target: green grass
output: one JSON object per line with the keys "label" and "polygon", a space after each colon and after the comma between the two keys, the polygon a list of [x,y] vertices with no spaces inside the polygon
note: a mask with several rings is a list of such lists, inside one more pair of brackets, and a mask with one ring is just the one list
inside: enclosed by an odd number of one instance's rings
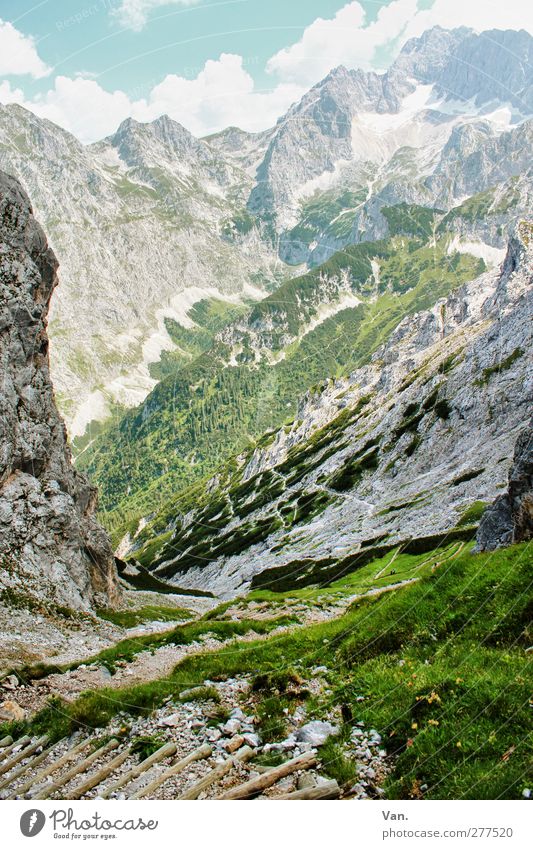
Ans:
{"label": "green grass", "polygon": [[155,621],[167,622],[183,620],[192,618],[193,614],[188,610],[184,608],[149,605],[142,608],[127,610],[99,609],[97,612],[99,617],[124,628],[131,628],[144,622]]}
{"label": "green grass", "polygon": [[390,235],[408,234],[424,239],[430,238],[434,229],[435,217],[441,210],[421,206],[414,204],[401,203],[391,207],[385,206],[380,211],[387,221]]}
{"label": "green grass", "polygon": [[[395,755],[386,789],[388,797],[401,799],[421,795],[420,786],[427,784],[426,798],[518,798],[531,781],[530,676],[525,648],[531,644],[533,565],[530,546],[523,544],[488,554],[473,555],[469,549],[421,577],[419,582],[392,593],[356,603],[345,616],[262,641],[236,642],[216,652],[188,657],[167,678],[122,690],[88,692],[72,704],[54,702],[37,716],[32,725],[3,726],[0,733],[49,732],[55,740],[79,727],[103,727],[118,710],[144,714],[187,687],[238,675],[267,675],[293,666],[303,680],[317,663],[328,666],[331,691],[316,705],[315,715],[324,717],[334,704],[348,704],[354,717],[377,729],[387,750]],[[338,752],[330,752],[331,762],[338,759]]]}
{"label": "green grass", "polygon": [[154,735],[140,736],[133,738],[130,748],[131,754],[137,754],[139,762],[147,758],[164,745],[165,741],[162,736],[155,734]]}
{"label": "green grass", "polygon": [[324,772],[331,778],[337,780],[339,786],[349,783],[354,783],[357,775],[357,769],[356,762],[345,755],[342,745],[338,742],[336,738],[330,738],[320,747],[319,752],[320,759],[323,765]]}
{"label": "green grass", "polygon": [[[456,527],[470,526],[479,523],[484,513],[488,506],[487,502],[479,500],[471,505],[462,513]],[[464,475],[461,480],[469,480],[470,476]]]}

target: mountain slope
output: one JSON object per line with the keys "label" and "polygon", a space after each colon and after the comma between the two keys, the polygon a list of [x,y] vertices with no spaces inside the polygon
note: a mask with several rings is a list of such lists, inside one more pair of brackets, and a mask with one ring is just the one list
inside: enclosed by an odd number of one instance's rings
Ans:
{"label": "mountain slope", "polygon": [[438,299],[484,269],[483,260],[449,250],[449,236],[429,245],[422,239],[398,236],[388,242],[358,244],[334,256],[320,268],[287,282],[243,316],[216,334],[214,347],[163,380],[139,407],[123,416],[118,423],[93,441],[76,461],[101,488],[101,501],[112,527],[153,511],[190,482],[212,472],[232,454],[247,447],[267,430],[292,421],[297,414],[297,399],[308,387],[329,376],[345,374],[367,360],[403,317],[429,307]]}
{"label": "mountain slope", "polygon": [[159,576],[231,596],[254,586],[306,585],[353,568],[376,552],[413,539],[414,550],[430,550],[438,540],[471,535],[484,505],[504,488],[516,436],[529,416],[531,373],[529,319],[532,308],[531,224],[522,223],[512,238],[502,272],[488,272],[436,302],[434,306],[402,320],[367,365],[308,394],[300,405],[294,424],[271,435],[268,441],[245,453],[207,484],[184,493],[174,503],[175,518],[157,544],[153,539],[169,519],[168,510],[140,532],[131,550],[134,554],[149,539],[145,561]]}
{"label": "mountain slope", "polygon": [[393,236],[386,209],[403,204],[454,213],[470,197],[487,191],[503,199],[483,215],[470,215],[468,241],[485,259],[504,248],[508,222],[526,215],[532,190],[528,152],[531,147],[531,37],[526,33],[493,31],[476,35],[465,29],[446,31],[437,27],[408,42],[386,74],[336,68],[283,115],[273,129],[252,135],[233,127],[201,140],[165,116],[145,125],[128,118],[110,138],[86,147],[68,133],[15,105],[0,108],[0,166],[22,179],[60,259],[62,284],[53,307],[50,326],[52,370],[60,404],[73,436],[81,436],[90,420],[103,420],[118,408],[131,407],[142,401],[165,371],[156,364],[177,346],[167,327],[168,319],[190,329],[189,308],[200,300],[221,298],[235,306],[273,291],[291,273],[286,264],[318,266],[346,245]]}

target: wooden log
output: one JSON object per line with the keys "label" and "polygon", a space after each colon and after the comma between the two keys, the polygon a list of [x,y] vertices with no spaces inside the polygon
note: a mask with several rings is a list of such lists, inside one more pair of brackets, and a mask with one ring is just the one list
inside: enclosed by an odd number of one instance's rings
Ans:
{"label": "wooden log", "polygon": [[0,790],[4,789],[24,775],[29,769],[33,769],[46,759],[58,746],[64,742],[64,739],[47,749],[45,748],[42,753],[30,759],[27,763],[22,765],[12,774],[5,779],[0,784]]}
{"label": "wooden log", "polygon": [[140,776],[144,771],[148,769],[153,765],[175,754],[177,750],[175,743],[166,743],[154,753],[131,769],[126,773],[116,782],[109,787],[101,794],[101,798],[109,798],[110,794],[120,789],[126,784]]}
{"label": "wooden log", "polygon": [[337,799],[340,795],[340,788],[336,780],[332,780],[317,785],[274,797],[276,801],[279,800],[318,800]]}
{"label": "wooden log", "polygon": [[67,798],[70,800],[80,799],[83,795],[98,785],[116,770],[131,754],[129,749],[118,755],[102,768],[91,775],[71,791],[69,793]]}
{"label": "wooden log", "polygon": [[14,742],[9,745],[0,752],[0,761],[2,761],[8,757],[17,747],[22,746],[26,746],[31,742],[31,738],[26,735]]}
{"label": "wooden log", "polygon": [[317,761],[317,757],[313,752],[308,752],[290,760],[261,775],[227,791],[218,798],[223,799],[246,799],[258,794],[275,783],[280,779],[299,770],[305,770],[315,765]]}
{"label": "wooden log", "polygon": [[0,750],[9,746],[13,743],[13,739],[12,737],[8,735],[0,740]]}
{"label": "wooden log", "polygon": [[57,760],[44,769],[39,772],[36,776],[32,776],[25,784],[15,790],[7,799],[10,799],[25,795],[32,787],[38,787],[42,781],[58,769],[71,760],[91,743],[94,741],[94,738],[87,738],[73,748],[69,750]]}
{"label": "wooden log", "polygon": [[0,776],[8,772],[21,761],[31,756],[35,751],[48,743],[49,739],[48,735],[43,735],[34,742],[24,748],[19,752],[15,754],[10,758],[3,761],[0,765]]}
{"label": "wooden log", "polygon": [[81,762],[72,767],[69,771],[52,783],[44,787],[35,794],[32,794],[31,798],[40,800],[49,798],[52,794],[57,792],[79,774],[86,771],[94,761],[111,751],[117,748],[120,744],[117,739],[113,739],[102,747],[99,748]]}
{"label": "wooden log", "polygon": [[206,743],[185,757],[156,777],[147,785],[134,793],[127,798],[134,800],[149,796],[159,787],[170,778],[180,773],[192,762],[209,757],[212,753],[212,747]]}
{"label": "wooden log", "polygon": [[248,746],[244,746],[233,756],[228,757],[223,763],[213,769],[199,781],[176,798],[180,800],[186,800],[197,799],[200,794],[213,784],[222,778],[236,766],[238,762],[244,762],[252,757],[256,752]]}

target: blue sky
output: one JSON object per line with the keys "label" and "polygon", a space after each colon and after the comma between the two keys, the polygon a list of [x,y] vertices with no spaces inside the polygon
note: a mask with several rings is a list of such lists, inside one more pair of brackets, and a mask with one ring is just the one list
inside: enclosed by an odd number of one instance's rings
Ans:
{"label": "blue sky", "polygon": [[252,131],[272,125],[288,106],[336,65],[381,69],[392,60],[406,39],[437,23],[450,27],[466,24],[478,30],[489,28],[533,28],[533,13],[522,0],[363,0],[348,2],[334,0],[145,0],[0,0],[0,103],[17,102],[65,127],[84,141],[92,141],[113,131],[121,120],[131,115],[139,120],[151,120],[165,111],[200,136],[234,123]]}

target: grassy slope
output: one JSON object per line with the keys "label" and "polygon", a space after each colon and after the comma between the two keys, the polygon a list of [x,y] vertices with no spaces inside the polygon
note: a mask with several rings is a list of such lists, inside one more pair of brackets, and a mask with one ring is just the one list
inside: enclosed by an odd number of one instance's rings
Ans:
{"label": "grassy slope", "polygon": [[[325,321],[287,350],[285,358],[274,366],[264,362],[256,368],[245,363],[226,368],[223,346],[216,346],[161,382],[139,409],[128,412],[119,423],[97,439],[80,459],[80,464],[100,487],[101,503],[108,526],[120,535],[141,513],[152,512],[193,481],[202,479],[229,457],[246,447],[268,429],[277,426],[294,416],[298,396],[325,376],[346,373],[365,362],[405,315],[427,308],[465,280],[472,279],[484,269],[481,261],[467,255],[447,254],[447,239],[432,248],[417,240],[397,237],[392,242],[357,245],[335,254],[323,267],[288,283],[252,310],[253,320],[281,315],[292,330],[298,322],[296,303],[320,283],[320,274],[336,275],[343,269],[348,269],[365,300],[356,308],[343,310]],[[371,256],[378,256],[381,264],[380,281],[374,298],[369,298]]]}
{"label": "grassy slope", "polygon": [[[435,552],[436,570],[425,571],[419,582],[387,595],[356,602],[343,617],[262,641],[244,643],[236,641],[221,651],[188,657],[165,679],[119,691],[86,693],[72,705],[54,704],[37,717],[31,730],[51,732],[57,738],[77,727],[102,727],[118,710],[145,713],[186,687],[239,674],[257,675],[282,672],[294,666],[304,679],[316,664],[328,665],[329,693],[312,705],[314,716],[326,715],[331,706],[343,703],[351,708],[355,719],[379,730],[388,753],[396,755],[386,789],[389,798],[517,798],[531,781],[530,693],[530,656],[524,651],[531,643],[533,564],[530,545],[522,544],[490,554],[474,555],[467,549],[454,559],[443,560],[442,552]],[[414,569],[429,557],[398,557],[397,568]],[[324,751],[325,769],[334,772],[338,754],[329,748]],[[22,732],[26,727],[21,724],[0,731]],[[385,564],[384,559],[371,566],[377,574]]]}

